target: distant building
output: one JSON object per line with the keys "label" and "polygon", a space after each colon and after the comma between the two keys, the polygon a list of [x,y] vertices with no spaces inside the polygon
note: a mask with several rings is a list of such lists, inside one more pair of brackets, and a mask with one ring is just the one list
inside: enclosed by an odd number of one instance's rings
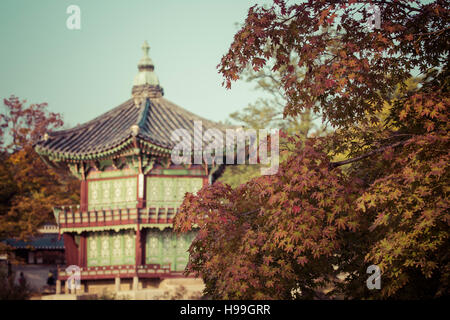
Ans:
{"label": "distant building", "polygon": [[26,241],[14,239],[7,239],[2,242],[8,245],[13,249],[10,253],[11,258],[18,260],[26,264],[37,264],[54,265],[65,264],[64,243],[63,239],[61,239],[58,233],[58,227],[55,225],[45,225],[38,229],[39,234]]}

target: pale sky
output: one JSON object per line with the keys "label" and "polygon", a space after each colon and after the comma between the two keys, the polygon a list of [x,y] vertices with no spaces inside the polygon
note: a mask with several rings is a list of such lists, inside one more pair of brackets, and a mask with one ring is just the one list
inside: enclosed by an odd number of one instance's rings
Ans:
{"label": "pale sky", "polygon": [[[89,120],[117,106],[131,97],[132,82],[137,70],[137,64],[142,55],[141,46],[146,39],[150,46],[150,55],[155,65],[155,70],[167,99],[196,114],[217,121],[226,119],[229,114],[244,107],[257,98],[260,93],[253,91],[253,85],[241,82],[235,83],[230,91],[221,86],[222,79],[215,68],[229,47],[237,30],[235,23],[244,21],[249,7],[257,3],[262,4],[267,1],[231,0],[131,0],[127,1],[109,0],[38,0],[0,0],[0,98],[6,98],[13,94],[32,103],[48,102],[50,111],[62,113],[65,121],[70,127]],[[73,3],[81,8],[81,30],[69,30],[66,26],[67,15],[66,10]]]}

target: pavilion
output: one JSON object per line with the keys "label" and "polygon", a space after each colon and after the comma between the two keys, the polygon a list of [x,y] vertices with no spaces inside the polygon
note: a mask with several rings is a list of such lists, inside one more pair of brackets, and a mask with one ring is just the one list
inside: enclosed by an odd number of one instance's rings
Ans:
{"label": "pavilion", "polygon": [[[184,278],[183,272],[189,258],[187,250],[195,236],[195,232],[177,236],[172,229],[172,222],[186,192],[194,193],[207,184],[212,182],[224,166],[209,164],[175,165],[171,160],[171,150],[174,145],[170,134],[175,130],[181,128],[193,133],[194,121],[201,121],[204,129],[213,128],[223,131],[228,127],[200,117],[180,107],[164,98],[164,92],[154,71],[154,65],[148,54],[150,46],[145,42],[143,46],[143,56],[138,65],[138,72],[135,76],[130,99],[92,120],[71,129],[48,133],[36,144],[35,149],[48,165],[69,168],[71,173],[81,180],[80,204],[53,208],[59,233],[64,239],[66,264],[79,266],[81,275],[82,291],[91,293],[97,285],[112,286],[119,290],[125,286],[135,289],[146,287],[146,283],[169,278]],[[59,269],[58,286],[69,278],[64,266]]]}

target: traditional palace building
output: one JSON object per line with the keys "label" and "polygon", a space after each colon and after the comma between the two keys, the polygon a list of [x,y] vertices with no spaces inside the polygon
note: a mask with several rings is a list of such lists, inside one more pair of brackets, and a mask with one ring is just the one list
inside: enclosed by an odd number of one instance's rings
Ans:
{"label": "traditional palace building", "polygon": [[[144,55],[138,64],[138,73],[134,79],[131,98],[113,109],[88,122],[71,129],[46,134],[36,145],[36,150],[50,166],[68,166],[71,172],[81,180],[81,200],[78,206],[54,208],[55,218],[64,241],[67,266],[76,265],[81,268],[81,279],[85,292],[98,283],[114,283],[117,289],[127,282],[131,288],[137,289],[148,281],[173,277],[183,277],[183,271],[188,261],[188,247],[196,234],[192,233],[177,236],[172,229],[172,222],[186,192],[195,192],[213,180],[213,175],[220,167],[205,164],[189,165],[174,165],[171,161],[171,150],[175,144],[171,139],[171,133],[178,128],[187,129],[193,137],[194,121],[202,121],[203,129],[214,128],[224,131],[226,127],[195,115],[165,99],[163,90],[154,71],[154,64],[148,55],[149,47],[145,41],[143,48]],[[60,282],[68,279],[64,266],[60,268],[58,278]]]}

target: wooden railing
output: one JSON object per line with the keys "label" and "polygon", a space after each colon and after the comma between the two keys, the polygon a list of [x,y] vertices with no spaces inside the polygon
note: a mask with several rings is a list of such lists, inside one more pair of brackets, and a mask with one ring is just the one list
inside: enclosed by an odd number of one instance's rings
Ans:
{"label": "wooden railing", "polygon": [[134,208],[110,208],[94,209],[85,211],[81,211],[79,206],[63,206],[61,207],[55,207],[54,210],[55,218],[58,224],[59,228],[75,228],[92,227],[118,225],[144,223],[151,224],[172,223],[174,217],[178,209],[169,207],[152,207],[140,209]]}
{"label": "wooden railing", "polygon": [[[183,275],[183,271],[173,271],[170,264],[161,265],[159,264],[147,264],[143,265],[126,265],[104,266],[96,266],[80,268],[80,280],[104,279],[125,278],[131,278],[136,276],[142,278],[163,278]],[[66,267],[58,267],[58,280],[66,280],[72,275],[66,272]]]}

